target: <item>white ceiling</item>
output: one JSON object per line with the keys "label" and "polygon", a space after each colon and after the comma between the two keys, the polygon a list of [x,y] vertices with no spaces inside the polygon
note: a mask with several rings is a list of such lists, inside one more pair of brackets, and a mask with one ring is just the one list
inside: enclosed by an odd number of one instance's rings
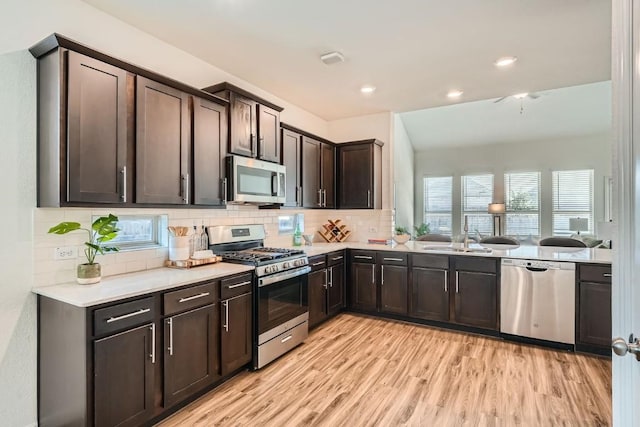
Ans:
{"label": "white ceiling", "polygon": [[542,140],[554,138],[564,138],[610,132],[612,124],[611,120],[611,81],[596,83],[538,92],[539,98],[535,99],[527,98],[520,100],[510,97],[496,104],[494,99],[464,103],[404,113],[400,115],[415,150],[419,151],[431,148]]}
{"label": "white ceiling", "polygon": [[[299,0],[83,0],[104,11],[325,119],[330,120],[384,111],[402,112],[450,104],[445,95],[452,87],[464,90],[462,102],[493,98],[525,91],[538,91],[606,80],[610,79],[611,11],[610,0],[455,0],[398,0],[392,1],[350,0],[303,1]],[[319,55],[334,50],[341,51],[347,59],[344,63],[326,67],[319,59]],[[516,55],[520,60],[509,70],[497,70],[492,62],[503,55]],[[363,83],[378,87],[373,96],[365,97],[358,92]]]}

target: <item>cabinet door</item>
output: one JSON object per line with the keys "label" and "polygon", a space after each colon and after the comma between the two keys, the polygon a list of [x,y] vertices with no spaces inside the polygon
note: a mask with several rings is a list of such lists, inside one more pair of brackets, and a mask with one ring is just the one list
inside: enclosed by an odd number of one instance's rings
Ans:
{"label": "cabinet door", "polygon": [[219,372],[220,368],[218,355],[219,327],[219,313],[216,305],[212,304],[169,318],[164,321],[164,406],[168,407],[190,396],[197,391],[211,384],[220,377]]}
{"label": "cabinet door", "polygon": [[373,157],[372,144],[345,144],[339,147],[339,160],[340,177],[338,195],[339,199],[338,206],[341,208],[373,208]]}
{"label": "cabinet door", "polygon": [[326,208],[335,208],[335,148],[331,145],[322,142],[321,147],[321,181],[320,186],[323,192],[322,206]]}
{"label": "cabinet door", "polygon": [[226,189],[224,183],[224,158],[228,139],[227,124],[227,107],[198,98],[194,98],[193,105],[193,180],[194,184],[193,195],[193,204],[201,205],[220,206],[226,203]]}
{"label": "cabinet door", "polygon": [[267,161],[278,163],[280,162],[280,140],[279,136],[280,124],[279,112],[276,110],[257,103],[258,115],[258,136],[259,140],[258,149],[258,158]]}
{"label": "cabinet door", "polygon": [[408,284],[408,267],[391,265],[381,265],[381,276],[380,280],[381,296],[381,311],[389,313],[400,314],[406,315],[408,312],[407,308],[408,302],[407,292]]}
{"label": "cabinet door", "polygon": [[309,317],[309,327],[315,326],[327,318],[327,309],[326,305],[327,299],[327,269],[321,269],[309,273],[308,280],[308,295]]}
{"label": "cabinet door", "polygon": [[137,100],[136,177],[136,203],[188,204],[190,200],[189,191],[189,158],[191,121],[189,116],[188,95],[178,90],[138,76],[137,81]]}
{"label": "cabinet door", "polygon": [[133,172],[127,163],[128,115],[133,108],[129,101],[127,89],[127,72],[123,70],[74,52],[68,51],[67,108],[67,139],[68,143],[67,180],[67,202],[112,203],[130,202],[126,197],[127,176],[131,177]]}
{"label": "cabinet door", "polygon": [[140,425],[150,418],[153,412],[153,398],[155,350],[152,346],[155,341],[154,337],[155,331],[153,324],[148,324],[94,342],[94,410],[95,426],[133,426]]}
{"label": "cabinet door", "polygon": [[256,151],[257,117],[256,119],[257,103],[254,101],[231,92],[230,97],[230,128],[230,138],[229,152],[235,154],[250,157],[256,157]]}
{"label": "cabinet door", "polygon": [[496,274],[464,271],[456,271],[452,291],[454,292],[455,320],[458,323],[477,327],[497,330],[497,279]]}
{"label": "cabinet door", "polygon": [[222,301],[221,310],[222,323],[221,328],[221,374],[224,376],[236,370],[249,363],[252,358],[252,294],[248,293],[237,297]]}
{"label": "cabinet door", "polygon": [[344,264],[339,264],[329,267],[329,284],[327,300],[327,315],[334,315],[341,311],[344,306]]}
{"label": "cabinet door", "polygon": [[302,206],[301,193],[301,177],[300,173],[301,169],[301,135],[295,132],[286,129],[282,129],[282,136],[281,140],[282,150],[282,163],[286,168],[286,200],[283,206],[290,207],[298,207]]}
{"label": "cabinet door", "polygon": [[371,311],[376,311],[377,307],[377,291],[375,279],[375,264],[353,263],[351,266],[351,306],[356,309]]}
{"label": "cabinet door", "polygon": [[449,321],[449,306],[448,277],[447,270],[420,268],[412,268],[412,276],[410,306],[410,316],[418,318],[430,320]]}
{"label": "cabinet door", "polygon": [[578,342],[606,347],[610,347],[612,334],[611,327],[611,285],[603,283],[579,282],[579,333]]}
{"label": "cabinet door", "polygon": [[320,159],[321,153],[320,149],[321,143],[309,137],[302,136],[302,195],[303,207],[310,208],[314,208],[321,207],[320,180]]}

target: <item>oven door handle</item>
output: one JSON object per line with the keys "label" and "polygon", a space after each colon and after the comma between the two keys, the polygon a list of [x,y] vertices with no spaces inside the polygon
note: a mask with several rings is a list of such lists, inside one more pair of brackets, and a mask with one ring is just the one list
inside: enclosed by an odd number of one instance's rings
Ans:
{"label": "oven door handle", "polygon": [[295,269],[283,272],[261,278],[258,279],[258,286],[261,287],[281,281],[282,281],[306,274],[308,274],[311,270],[310,266],[306,266]]}

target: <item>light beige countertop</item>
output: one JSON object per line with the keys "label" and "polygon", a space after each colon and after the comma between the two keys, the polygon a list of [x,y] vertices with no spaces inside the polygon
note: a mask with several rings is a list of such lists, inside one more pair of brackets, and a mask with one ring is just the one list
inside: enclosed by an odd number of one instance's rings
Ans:
{"label": "light beige countertop", "polygon": [[102,278],[100,283],[92,285],[80,285],[74,282],[56,285],[33,288],[31,292],[79,307],[87,307],[128,298],[152,293],[194,283],[219,278],[253,270],[253,266],[220,262],[215,264],[186,269],[161,268],[106,277]]}
{"label": "light beige countertop", "polygon": [[416,253],[490,257],[573,262],[612,264],[612,251],[608,249],[590,248],[575,248],[540,246],[521,246],[513,248],[506,245],[492,245],[486,248],[478,244],[471,244],[470,248],[477,252],[459,252],[454,249],[460,248],[460,244],[416,241],[410,241],[403,245],[390,245],[372,244],[357,242],[331,243],[315,243],[311,246],[303,246],[302,249],[310,256],[322,254],[341,249],[357,249],[408,252]]}

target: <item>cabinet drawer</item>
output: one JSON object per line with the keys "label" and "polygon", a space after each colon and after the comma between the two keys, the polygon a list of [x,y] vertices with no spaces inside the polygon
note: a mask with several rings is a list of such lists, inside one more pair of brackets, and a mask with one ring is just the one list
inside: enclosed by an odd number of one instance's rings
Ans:
{"label": "cabinet drawer", "polygon": [[585,281],[611,284],[611,278],[612,270],[610,265],[587,265],[581,264],[579,267],[579,281]]}
{"label": "cabinet drawer", "polygon": [[361,263],[376,263],[376,251],[358,250],[352,250],[350,253],[350,262]]}
{"label": "cabinet drawer", "polygon": [[148,297],[139,300],[128,302],[105,308],[95,310],[93,314],[94,331],[94,335],[97,336],[120,331],[134,327],[142,324],[152,322],[155,316],[154,297]]}
{"label": "cabinet drawer", "polygon": [[449,257],[445,255],[419,254],[412,254],[412,263],[413,267],[421,267],[426,268],[439,269],[444,270],[449,268]]}
{"label": "cabinet drawer", "polygon": [[397,265],[406,266],[408,263],[408,254],[400,252],[378,252],[377,257],[378,263],[388,265]]}
{"label": "cabinet drawer", "polygon": [[497,260],[471,256],[467,256],[463,257],[455,257],[455,269],[459,270],[476,272],[493,273],[497,273]]}
{"label": "cabinet drawer", "polygon": [[311,271],[315,271],[326,268],[327,264],[326,255],[322,254],[323,255],[318,255],[311,257],[309,257],[309,266],[311,267]]}
{"label": "cabinet drawer", "polygon": [[327,254],[327,262],[328,266],[331,266],[339,264],[344,263],[345,257],[345,252],[343,251],[334,251],[336,252],[331,252]]}
{"label": "cabinet drawer", "polygon": [[250,273],[221,280],[221,299],[227,299],[250,292],[252,291],[253,275]]}
{"label": "cabinet drawer", "polygon": [[217,291],[216,287],[217,281],[203,284],[163,294],[163,311],[165,315],[171,315],[188,310],[213,303],[217,300]]}

